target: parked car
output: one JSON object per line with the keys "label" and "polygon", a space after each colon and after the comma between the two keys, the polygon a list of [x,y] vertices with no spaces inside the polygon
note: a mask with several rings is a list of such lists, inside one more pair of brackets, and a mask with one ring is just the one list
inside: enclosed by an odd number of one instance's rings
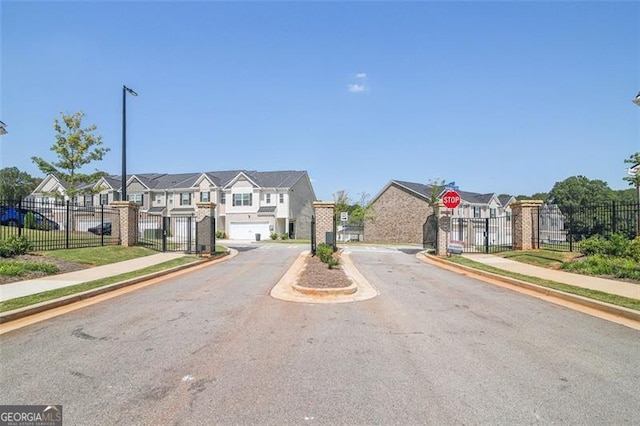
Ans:
{"label": "parked car", "polygon": [[111,223],[107,222],[101,224],[94,227],[88,228],[88,232],[92,233],[96,235],[111,235],[112,229]]}
{"label": "parked car", "polygon": [[26,209],[20,209],[16,207],[0,206],[0,225],[7,226],[11,226],[44,230],[59,230],[60,228],[59,224],[34,210]]}

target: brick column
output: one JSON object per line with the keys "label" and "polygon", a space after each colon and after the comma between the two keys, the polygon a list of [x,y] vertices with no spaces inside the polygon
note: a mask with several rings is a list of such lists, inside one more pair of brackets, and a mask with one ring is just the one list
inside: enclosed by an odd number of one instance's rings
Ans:
{"label": "brick column", "polygon": [[537,200],[520,200],[510,205],[512,213],[513,233],[513,246],[514,250],[525,250],[538,249],[538,241],[539,237],[538,232],[539,228],[538,224],[539,218],[539,208],[543,203],[543,201]]}
{"label": "brick column", "polygon": [[[327,243],[326,238],[326,232],[334,232],[334,216],[335,202],[326,202],[314,201],[313,205],[315,212],[316,230],[315,228],[316,244]],[[334,243],[335,241],[336,235],[334,235]]]}
{"label": "brick column", "polygon": [[212,218],[215,218],[215,210],[216,204],[212,202],[196,202],[196,211],[195,216],[196,224],[196,238],[197,244],[196,251],[202,254],[211,254],[215,252],[215,234],[216,230],[212,224]]}
{"label": "brick column", "polygon": [[120,245],[129,247],[137,245],[138,239],[138,216],[139,206],[137,203],[129,201],[116,201],[111,204],[111,206],[119,210]]}
{"label": "brick column", "polygon": [[[434,213],[438,219],[437,232],[437,240],[436,255],[441,256],[447,255],[447,246],[448,246],[451,223],[451,218],[448,210],[441,201],[438,204]],[[448,227],[444,226],[448,223]]]}

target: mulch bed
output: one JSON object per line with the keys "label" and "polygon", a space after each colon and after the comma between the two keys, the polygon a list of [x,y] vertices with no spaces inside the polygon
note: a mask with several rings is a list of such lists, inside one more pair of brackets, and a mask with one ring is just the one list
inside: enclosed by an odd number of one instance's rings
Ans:
{"label": "mulch bed", "polygon": [[[91,265],[81,264],[51,257],[41,255],[27,254],[13,257],[14,258],[0,258],[0,263],[2,262],[17,261],[29,263],[47,263],[55,265],[58,267],[59,271],[56,275],[86,269]],[[40,271],[32,271],[18,277],[8,276],[0,276],[0,285],[14,282],[40,278],[48,275]]]}
{"label": "mulch bed", "polygon": [[[353,283],[347,276],[341,265],[330,269],[327,264],[321,262],[318,257],[309,255],[306,260],[304,268],[297,281],[297,285],[309,288],[344,288],[349,286]],[[333,258],[340,259],[339,253],[335,253]]]}

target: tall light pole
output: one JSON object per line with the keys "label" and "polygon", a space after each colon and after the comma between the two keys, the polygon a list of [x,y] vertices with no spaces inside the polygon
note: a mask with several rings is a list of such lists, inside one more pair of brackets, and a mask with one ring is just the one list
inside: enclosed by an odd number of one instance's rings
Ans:
{"label": "tall light pole", "polygon": [[121,201],[126,201],[127,196],[126,191],[126,96],[127,92],[134,96],[139,96],[134,90],[123,85],[122,96],[122,173],[121,196]]}

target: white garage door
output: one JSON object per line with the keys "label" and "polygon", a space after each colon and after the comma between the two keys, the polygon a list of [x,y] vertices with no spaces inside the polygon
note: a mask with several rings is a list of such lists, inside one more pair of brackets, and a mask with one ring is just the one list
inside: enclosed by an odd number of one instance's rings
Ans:
{"label": "white garage door", "polygon": [[265,240],[269,238],[270,234],[268,222],[230,222],[229,231],[229,239],[248,239],[255,240],[255,234],[261,234],[261,240]]}

